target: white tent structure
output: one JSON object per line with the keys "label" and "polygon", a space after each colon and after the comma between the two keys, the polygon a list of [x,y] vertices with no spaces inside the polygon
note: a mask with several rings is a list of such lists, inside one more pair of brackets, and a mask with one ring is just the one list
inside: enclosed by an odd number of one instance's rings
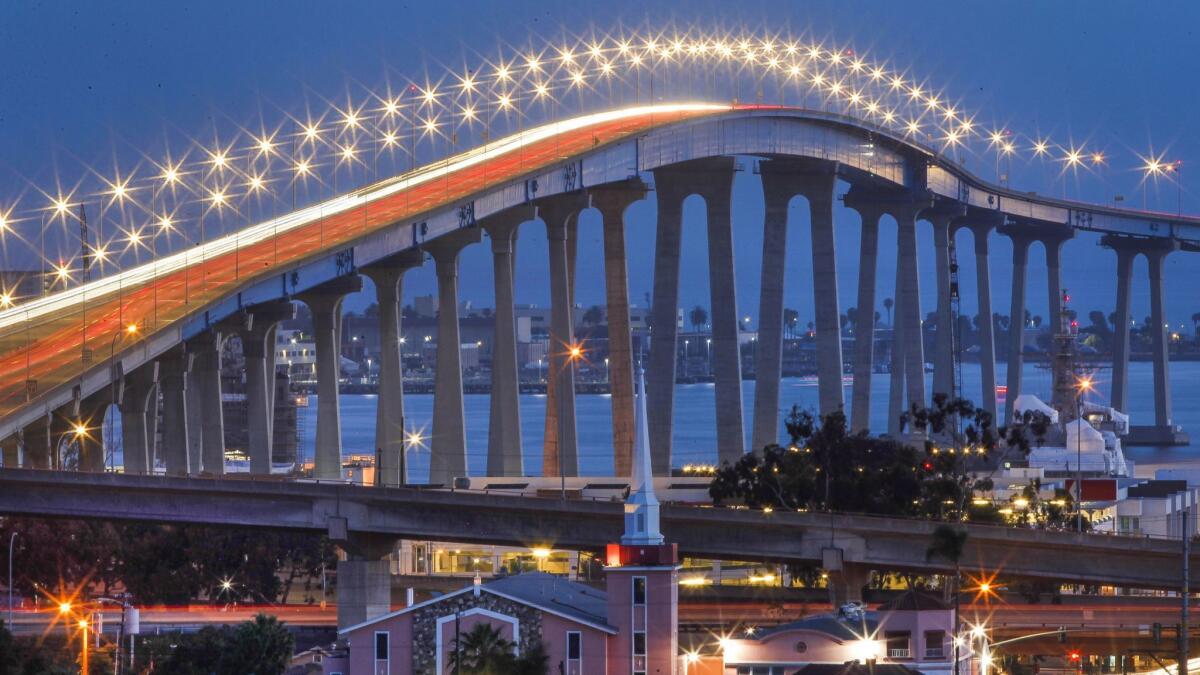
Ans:
{"label": "white tent structure", "polygon": [[1049,417],[1052,424],[1057,424],[1059,421],[1059,412],[1034,395],[1030,394],[1021,394],[1014,400],[1014,409],[1018,414],[1028,411],[1042,412]]}

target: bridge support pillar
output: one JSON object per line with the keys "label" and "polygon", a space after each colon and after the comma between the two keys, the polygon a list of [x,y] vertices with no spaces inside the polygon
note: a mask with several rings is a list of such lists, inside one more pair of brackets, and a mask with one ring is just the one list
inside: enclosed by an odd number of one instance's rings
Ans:
{"label": "bridge support pillar", "polygon": [[870,582],[872,571],[866,566],[855,563],[842,562],[840,569],[826,571],[827,577],[827,585],[830,601],[835,610],[840,606],[849,602],[863,602],[863,588]]}
{"label": "bridge support pillar", "polygon": [[429,482],[434,484],[451,485],[454,478],[467,476],[465,429],[458,307],[458,256],[462,248],[481,239],[481,230],[473,227],[459,230],[455,235],[444,236],[430,245],[428,249],[435,259],[439,301],[437,321],[438,334]]}
{"label": "bridge support pillar", "polygon": [[22,468],[47,469],[51,468],[52,449],[54,436],[51,432],[52,415],[48,414],[43,418],[39,419],[22,430]]}
{"label": "bridge support pillar", "polygon": [[345,548],[345,558],[337,562],[337,600],[338,628],[343,629],[385,614],[391,610],[391,576],[387,557],[395,543],[389,538],[372,537],[361,539],[355,538]]}
{"label": "bridge support pillar", "polygon": [[73,433],[70,438],[77,450],[77,470],[87,472],[104,472],[106,467],[104,427],[105,419],[110,406],[120,402],[123,392],[123,377],[117,368],[113,374],[115,384],[104,388],[80,402],[73,421],[78,423],[86,430],[82,433]]}
{"label": "bridge support pillar", "polygon": [[1163,281],[1163,265],[1169,250],[1160,250],[1147,253],[1151,304],[1150,318],[1153,325],[1151,330],[1155,411],[1155,425],[1160,429],[1169,429],[1173,426],[1170,395],[1169,366],[1168,329],[1166,323]]}
{"label": "bridge support pillar", "polygon": [[773,159],[759,164],[765,205],[759,309],[757,330],[758,338],[755,353],[755,391],[751,450],[755,451],[779,442],[780,380],[782,376],[782,343],[784,299],[784,284],[786,268],[788,205],[795,192],[793,166]]}
{"label": "bridge support pillar", "polygon": [[189,468],[189,457],[191,450],[189,443],[187,405],[187,378],[192,366],[193,356],[181,345],[159,359],[159,372],[163,401],[163,451],[166,474],[176,476],[187,475]]}
{"label": "bridge support pillar", "polygon": [[21,448],[21,443],[17,434],[14,434],[0,441],[0,466],[7,468],[17,468],[22,465]]}
{"label": "bridge support pillar", "polygon": [[657,212],[651,315],[651,345],[646,376],[647,384],[648,430],[651,454],[652,472],[656,475],[667,475],[670,470],[673,428],[673,411],[677,357],[677,346],[680,261],[683,200],[692,193],[691,175],[683,168],[662,168],[654,171]]}
{"label": "bridge support pillar", "polygon": [[375,440],[377,456],[376,484],[389,487],[407,484],[407,467],[402,456],[407,450],[404,425],[403,362],[401,339],[401,301],[403,276],[408,270],[421,265],[424,259],[422,251],[408,251],[393,258],[359,269],[362,273],[371,278],[375,286],[378,310],[380,354]]}
{"label": "bridge support pillar", "polygon": [[896,205],[891,212],[897,223],[897,257],[890,376],[888,433],[896,437],[900,432],[900,416],[913,405],[925,406],[924,367],[924,352],[918,267],[915,232],[918,215],[931,206],[930,201],[917,199]]}
{"label": "bridge support pillar", "polygon": [[543,459],[543,476],[578,476],[578,450],[574,383],[575,357],[570,351],[575,347],[571,309],[573,293],[573,252],[575,248],[573,236],[577,231],[578,213],[585,205],[580,194],[567,194],[538,204],[538,215],[547,227],[551,305],[551,317],[548,350],[548,374]]}
{"label": "bridge support pillar", "polygon": [[[204,427],[203,420],[204,415],[201,384],[198,369],[201,360],[198,354],[194,353],[193,366],[186,376],[187,381],[186,390],[187,406],[186,410],[189,453],[187,474],[195,476],[199,475],[203,469]],[[188,350],[191,351],[191,343]]]}
{"label": "bridge support pillar", "polygon": [[956,394],[961,396],[963,392],[955,392],[954,369],[956,348],[954,338],[955,331],[952,301],[950,250],[956,228],[951,221],[965,214],[965,206],[951,207],[930,212],[928,217],[933,226],[935,253],[935,270],[937,295],[934,372],[932,394]]}
{"label": "bridge support pillar", "polygon": [[[1064,242],[1071,236],[1066,235],[1057,237],[1043,237],[1042,241],[1045,252],[1047,267],[1048,313],[1047,321],[1052,336],[1065,330],[1063,323],[1063,295],[1061,275],[1061,252]],[[1055,395],[1051,401],[1051,406],[1068,407],[1074,400],[1061,400]],[[1065,372],[1055,372],[1052,377],[1053,382],[1061,381],[1066,378],[1074,379],[1072,374]],[[1052,385],[1055,393],[1061,391],[1058,387]]]}
{"label": "bridge support pillar", "polygon": [[151,399],[156,402],[159,365],[156,361],[144,365],[125,376],[124,393],[120,406],[122,422],[123,462],[125,473],[136,474],[152,474],[153,462],[151,429],[148,416],[153,408],[153,414],[157,417],[157,406],[151,407]]}
{"label": "bridge support pillar", "polygon": [[[338,479],[341,474],[341,439],[339,393],[342,306],[346,294],[362,291],[362,279],[356,275],[336,278],[301,294],[297,297],[309,307],[313,318],[317,374],[318,413],[313,477],[319,480]],[[268,376],[268,388],[274,389],[274,367]],[[273,402],[274,396],[269,394],[269,401]],[[267,347],[274,351],[274,343]]]}
{"label": "bridge support pillar", "polygon": [[1019,233],[1006,226],[1001,231],[1012,239],[1013,254],[1012,287],[1010,309],[1009,339],[1006,372],[1006,402],[1004,424],[1011,424],[1014,417],[1014,404],[1021,391],[1022,380],[1025,301],[1028,253],[1032,241],[1030,237]]}
{"label": "bridge support pillar", "polygon": [[736,463],[745,452],[740,345],[740,322],[736,294],[735,260],[731,218],[731,194],[735,163],[732,157],[714,161],[715,174],[701,184],[699,192],[706,205],[712,345],[711,359],[715,390],[715,409],[717,428],[718,464]]}
{"label": "bridge support pillar", "polygon": [[265,475],[270,473],[273,448],[273,429],[274,409],[273,404],[274,374],[275,327],[280,321],[293,318],[295,314],[295,306],[289,301],[278,301],[254,306],[248,309],[249,322],[239,330],[244,360],[247,415],[247,450],[250,460],[250,474]]}
{"label": "bridge support pillar", "polygon": [[859,213],[861,219],[860,256],[856,311],[850,422],[852,431],[869,431],[871,400],[871,380],[874,368],[875,338],[875,310],[877,290],[877,274],[879,222],[883,214],[887,212],[887,202],[896,199],[895,195],[879,195],[853,187],[844,197],[843,203]]}
{"label": "bridge support pillar", "polygon": [[[200,471],[214,475],[224,475],[225,437],[224,433],[221,377],[222,351],[224,336],[220,331],[213,330],[192,340],[188,346],[196,355],[189,383],[189,433],[193,419],[200,428],[198,452],[199,462],[193,462],[194,473]],[[192,414],[192,407],[196,408],[194,418]]]}
{"label": "bridge support pillar", "polygon": [[1129,339],[1131,315],[1130,303],[1133,262],[1139,251],[1126,245],[1127,240],[1109,235],[1102,240],[1105,244],[1115,249],[1117,256],[1117,272],[1116,305],[1114,325],[1112,379],[1110,405],[1123,412],[1127,412],[1127,396],[1129,357],[1130,352]]}
{"label": "bridge support pillar", "polygon": [[979,333],[981,381],[981,407],[991,414],[994,423],[998,423],[997,410],[994,324],[992,307],[989,250],[988,239],[993,228],[994,223],[981,223],[969,226],[972,231],[976,263],[977,306],[980,319]]}
{"label": "bridge support pillar", "polygon": [[630,318],[624,214],[630,204],[645,197],[646,187],[639,181],[614,189],[599,189],[591,193],[592,205],[599,210],[602,219],[609,363],[608,371],[611,405],[615,477],[631,476],[635,428],[634,409],[632,332]]}
{"label": "bridge support pillar", "polygon": [[520,421],[519,394],[519,370],[517,356],[514,273],[515,265],[515,246],[520,224],[535,219],[536,211],[526,207],[517,207],[483,221],[482,226],[490,235],[493,260],[495,311],[494,336],[493,340],[487,464],[487,475],[507,477],[524,475]]}
{"label": "bridge support pillar", "polygon": [[840,308],[838,296],[833,208],[838,169],[836,163],[823,162],[812,166],[800,178],[800,191],[808,201],[811,217],[812,261],[819,399],[818,412],[823,416],[842,410],[844,406]]}

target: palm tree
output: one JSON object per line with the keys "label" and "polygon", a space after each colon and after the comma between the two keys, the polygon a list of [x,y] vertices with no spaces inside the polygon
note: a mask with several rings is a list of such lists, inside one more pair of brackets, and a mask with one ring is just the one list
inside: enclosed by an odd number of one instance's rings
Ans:
{"label": "palm tree", "polygon": [[604,311],[599,305],[593,305],[586,310],[581,318],[583,325],[595,326],[604,321]]}
{"label": "palm tree", "polygon": [[784,308],[783,315],[784,324],[787,330],[788,338],[795,338],[795,328],[798,323],[799,317],[798,311],[790,308]]}
{"label": "palm tree", "polygon": [[891,328],[892,326],[892,309],[894,305],[894,300],[889,297],[883,300],[883,306],[887,312],[888,318],[888,327]]}
{"label": "palm tree", "polygon": [[932,534],[931,541],[926,551],[926,561],[936,558],[942,558],[952,562],[954,566],[953,590],[954,596],[954,620],[953,624],[954,638],[954,671],[957,675],[959,668],[959,656],[957,635],[959,631],[960,585],[960,562],[963,555],[968,534],[965,529],[959,529],[947,524],[941,524],[936,527]]}
{"label": "palm tree", "polygon": [[475,675],[499,675],[510,672],[514,661],[514,643],[502,637],[498,629],[487,623],[481,623],[475,625],[470,631],[455,638],[450,658],[450,665],[456,675],[470,674]]}
{"label": "palm tree", "polygon": [[1200,335],[1200,312],[1191,314],[1191,319],[1194,325],[1194,332],[1198,335]]}
{"label": "palm tree", "polygon": [[689,319],[695,332],[699,332],[700,328],[706,324],[708,320],[708,316],[706,310],[697,304],[689,313]]}

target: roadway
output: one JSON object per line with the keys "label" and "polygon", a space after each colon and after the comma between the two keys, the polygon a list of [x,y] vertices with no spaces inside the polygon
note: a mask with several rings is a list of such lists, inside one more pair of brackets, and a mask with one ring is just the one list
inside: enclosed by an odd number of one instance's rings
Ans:
{"label": "roadway", "polygon": [[[376,488],[335,483],[260,481],[247,478],[171,477],[0,468],[0,514],[290,529],[325,533],[352,548],[398,538],[598,551],[619,538],[623,528],[623,506],[620,502],[521,497],[508,494],[405,488]],[[840,549],[847,564],[861,568],[928,574],[952,571],[950,561],[926,558],[926,550],[938,522],[857,515],[752,511],[666,504],[661,511],[664,534],[688,557],[725,560],[820,563],[827,548]],[[1178,586],[1180,560],[1179,543],[1172,541],[971,524],[961,567],[967,574],[1060,582],[1171,589]],[[1200,590],[1200,553],[1191,565],[1193,587]]]}

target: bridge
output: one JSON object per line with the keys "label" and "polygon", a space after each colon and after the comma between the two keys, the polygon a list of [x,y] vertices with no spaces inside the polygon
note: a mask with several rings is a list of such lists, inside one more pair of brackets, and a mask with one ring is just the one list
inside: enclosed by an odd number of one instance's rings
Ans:
{"label": "bridge", "polygon": [[[134,475],[0,469],[0,513],[39,515],[67,518],[220,525],[325,532],[358,554],[369,558],[371,551],[391,552],[391,542],[402,538],[538,548],[545,547],[600,551],[623,532],[622,502],[525,497],[494,493],[406,488],[377,488],[331,483]],[[661,514],[665,536],[687,556],[704,559],[828,564],[832,554],[840,561],[845,584],[863,586],[871,569],[929,574],[953,572],[953,561],[927,557],[926,550],[938,521],[844,514],[769,512],[665,504]],[[1173,590],[1180,584],[1180,549],[1177,541],[967,524],[968,536],[961,564],[965,572],[979,576]],[[1193,585],[1200,589],[1200,569],[1192,565]]]}
{"label": "bridge", "polygon": [[[1163,261],[1170,253],[1200,249],[1200,217],[1094,204],[1018,190],[975,174],[960,160],[976,152],[1001,160],[1021,152],[1011,129],[984,130],[944,95],[884,64],[868,62],[846,50],[773,41],[706,38],[601,41],[517,55],[321,114],[205,149],[199,161],[153,160],[153,175],[114,177],[89,196],[43,190],[49,201],[30,212],[0,210],[0,235],[33,243],[51,225],[82,224],[81,204],[91,198],[120,222],[122,253],[84,239],[79,260],[51,262],[40,297],[0,300],[0,512],[215,522],[385,536],[448,536],[513,544],[549,537],[558,545],[593,547],[617,533],[617,505],[545,502],[487,495],[390,489],[407,482],[399,297],[405,273],[433,261],[437,278],[439,312],[429,484],[450,486],[467,472],[458,300],[459,254],[489,238],[496,300],[487,474],[518,477],[537,470],[522,464],[513,267],[519,231],[540,220],[549,237],[550,347],[542,474],[579,474],[573,359],[581,345],[571,329],[580,212],[595,208],[602,217],[615,476],[629,476],[634,432],[633,359],[624,214],[631,203],[652,196],[656,203],[652,332],[647,370],[653,469],[664,475],[671,465],[683,201],[696,194],[705,201],[719,463],[742,456],[747,425],[756,449],[778,439],[788,203],[804,196],[810,213],[820,413],[846,409],[854,429],[867,429],[875,355],[873,330],[858,331],[850,351],[854,382],[848,402],[843,395],[843,345],[835,247],[837,197],[862,217],[856,307],[875,308],[881,219],[889,215],[898,225],[895,340],[888,400],[890,432],[897,432],[899,412],[955,385],[952,331],[937,331],[932,391],[926,391],[916,228],[919,220],[934,226],[937,326],[952,326],[954,233],[973,233],[981,316],[992,316],[989,235],[997,231],[1013,240],[1011,317],[1025,316],[1028,251],[1041,243],[1047,256],[1050,317],[1062,314],[1061,256],[1078,232],[1099,232],[1118,260],[1112,406],[1127,403],[1132,262],[1138,255],[1148,258],[1153,326],[1164,326]],[[270,471],[277,326],[303,301],[314,316],[318,405],[314,479],[338,480],[342,455],[338,383],[341,305],[361,289],[363,275],[375,281],[382,341],[375,445],[384,488],[220,481],[224,468],[221,356],[225,341],[239,339],[244,357],[251,475]],[[693,556],[823,561],[822,548],[843,552],[846,564],[944,572],[911,542],[927,536],[931,524],[827,516],[670,508],[665,516],[669,535]],[[969,554],[1020,577],[1170,587],[1176,555],[1166,543],[973,527]],[[733,176],[749,162],[761,177],[765,203],[754,408],[743,420],[738,302],[734,282]],[[997,345],[991,321],[981,323],[981,407],[997,414],[997,350],[1007,353],[1007,401],[1021,393],[1022,330]],[[1172,421],[1166,328],[1152,332],[1155,416],[1147,435],[1170,443],[1183,433]],[[94,430],[114,405],[121,417],[124,476],[101,473],[113,448]],[[296,187],[310,180],[335,185],[347,166],[365,182],[307,205],[297,203]],[[1073,171],[1088,159],[1083,148],[1036,139],[1031,154]],[[367,160],[404,151],[410,168],[365,181]],[[758,78],[756,102],[738,101],[748,75]],[[78,449],[78,473],[63,474],[67,447]],[[778,103],[763,102],[762,83],[775,83]],[[1153,178],[1169,170],[1152,157],[1144,171]],[[832,532],[846,545],[825,546],[817,532]]]}

